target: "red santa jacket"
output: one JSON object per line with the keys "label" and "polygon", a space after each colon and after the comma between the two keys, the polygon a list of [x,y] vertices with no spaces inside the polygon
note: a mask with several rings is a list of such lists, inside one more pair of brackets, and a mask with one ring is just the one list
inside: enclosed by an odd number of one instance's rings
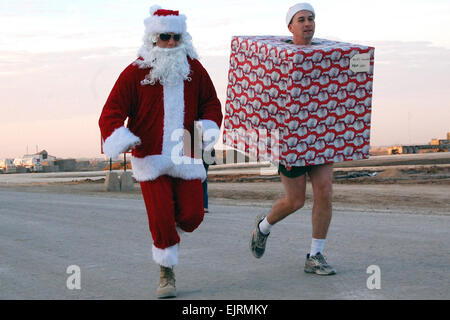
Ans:
{"label": "red santa jacket", "polygon": [[[222,121],[221,105],[210,77],[198,60],[188,58],[191,69],[190,78],[175,85],[162,85],[158,82],[153,85],[142,85],[141,83],[150,69],[141,69],[132,62],[120,75],[111,92],[102,111],[99,121],[104,153],[110,157],[115,157],[133,147],[131,160],[134,177],[139,181],[153,180],[162,175],[169,175],[175,177],[187,179],[205,179],[206,175],[201,159],[194,159],[193,154],[194,150],[183,150],[183,145],[180,136],[184,128],[189,134],[193,146],[194,128],[194,122],[198,120],[202,122],[204,132],[212,128],[219,129]],[[124,128],[124,122],[128,117],[128,125]]]}

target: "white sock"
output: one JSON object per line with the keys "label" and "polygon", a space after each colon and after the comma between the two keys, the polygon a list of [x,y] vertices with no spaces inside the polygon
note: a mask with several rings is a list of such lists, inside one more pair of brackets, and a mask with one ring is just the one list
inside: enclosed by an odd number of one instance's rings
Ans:
{"label": "white sock", "polygon": [[326,239],[318,239],[312,238],[310,254],[310,256],[313,256],[320,252],[321,254],[323,251],[323,249]]}
{"label": "white sock", "polygon": [[268,223],[267,218],[266,216],[260,223],[259,225],[259,229],[261,233],[265,235],[269,234],[271,229],[272,225]]}

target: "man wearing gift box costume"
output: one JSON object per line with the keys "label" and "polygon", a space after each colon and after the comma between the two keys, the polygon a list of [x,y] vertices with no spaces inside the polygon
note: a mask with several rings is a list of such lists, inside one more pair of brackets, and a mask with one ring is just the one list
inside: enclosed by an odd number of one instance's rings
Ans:
{"label": "man wearing gift box costume", "polygon": [[[280,163],[279,170],[286,195],[275,203],[267,215],[257,215],[255,222],[255,227],[250,240],[250,248],[255,258],[261,258],[264,253],[268,236],[272,226],[303,206],[305,201],[306,181],[306,174],[308,174],[312,184],[314,196],[314,201],[312,213],[312,240],[311,249],[306,258],[304,271],[321,275],[331,275],[337,273],[326,261],[322,253],[332,215],[332,188],[333,168],[332,163],[300,167],[293,167],[289,170]],[[286,17],[286,23],[289,30],[293,35],[292,44],[306,46],[311,45],[315,29],[315,13],[313,7],[307,3],[300,3],[289,8]]]}
{"label": "man wearing gift box costume", "polygon": [[[138,59],[131,64],[121,73],[108,98],[101,114],[99,121],[103,143],[103,152],[110,157],[116,157],[121,153],[132,149],[131,162],[134,176],[140,183],[149,221],[149,228],[153,239],[152,252],[153,260],[160,265],[160,281],[157,291],[157,298],[176,297],[175,277],[173,267],[178,263],[178,245],[180,238],[177,230],[192,232],[199,226],[204,217],[202,187],[202,181],[207,177],[201,158],[195,156],[194,139],[194,124],[197,120],[202,126],[203,148],[212,148],[219,136],[222,118],[221,105],[210,77],[199,61],[186,28],[186,17],[177,11],[165,10],[158,6],[151,6],[150,16],[144,20],[145,32]],[[124,122],[128,117],[128,125],[124,127]]]}

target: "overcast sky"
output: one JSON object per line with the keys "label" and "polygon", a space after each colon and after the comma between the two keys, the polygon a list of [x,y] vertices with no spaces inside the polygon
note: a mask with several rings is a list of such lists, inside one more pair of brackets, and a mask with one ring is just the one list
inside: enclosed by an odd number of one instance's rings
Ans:
{"label": "overcast sky", "polygon": [[[56,157],[100,157],[98,118],[111,88],[121,71],[135,59],[143,34],[143,19],[147,17],[149,7],[155,2],[114,0],[75,1],[63,0],[0,0],[0,7],[0,145],[0,158],[21,157],[24,153],[44,149]],[[398,0],[384,1],[323,0],[310,2],[316,10],[316,37],[375,46],[375,65],[371,141],[371,146],[419,143],[427,143],[433,138],[443,138],[450,129],[450,36],[450,0]],[[177,10],[187,15],[187,24],[202,62],[210,73],[221,101],[225,102],[230,41],[233,35],[290,35],[284,23],[286,11],[296,1],[245,1],[192,1],[156,1],[165,8]]]}

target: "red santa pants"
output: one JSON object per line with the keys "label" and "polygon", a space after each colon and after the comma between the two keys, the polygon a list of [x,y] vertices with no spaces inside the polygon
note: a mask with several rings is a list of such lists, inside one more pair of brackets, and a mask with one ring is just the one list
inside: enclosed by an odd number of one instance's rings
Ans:
{"label": "red santa pants", "polygon": [[153,245],[161,250],[172,246],[180,242],[180,238],[176,229],[177,226],[186,232],[192,232],[199,226],[202,221],[204,216],[202,183],[200,179],[194,180],[186,180],[163,175],[152,181],[141,182],[140,184],[147,211],[150,231],[153,239]]}

